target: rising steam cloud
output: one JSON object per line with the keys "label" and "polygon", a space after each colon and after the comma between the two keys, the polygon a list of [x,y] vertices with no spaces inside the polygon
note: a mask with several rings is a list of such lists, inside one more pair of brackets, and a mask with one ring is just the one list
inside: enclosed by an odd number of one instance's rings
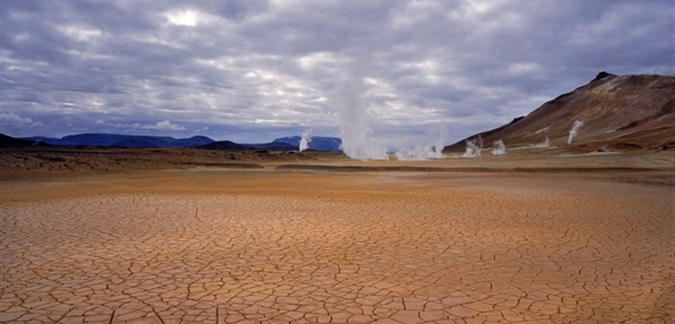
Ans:
{"label": "rising steam cloud", "polygon": [[569,135],[567,140],[567,144],[570,145],[571,145],[572,141],[577,135],[577,133],[580,127],[584,126],[584,125],[583,121],[579,120],[575,120],[575,121],[572,126],[572,127],[569,132]]}
{"label": "rising steam cloud", "polygon": [[438,134],[436,134],[436,139],[433,145],[424,146],[420,145],[398,149],[395,153],[396,159],[402,161],[415,160],[441,159],[446,157],[443,153],[445,146],[445,140],[448,135],[447,127],[445,123],[441,122],[438,127]]}
{"label": "rising steam cloud", "polygon": [[367,106],[364,102],[362,95],[364,88],[361,78],[354,75],[350,75],[344,81],[343,86],[337,94],[336,103],[339,109],[340,119],[340,135],[342,142],[341,150],[348,156],[353,159],[364,160],[388,160],[385,146],[380,144],[375,140],[372,129],[368,124],[366,118],[366,111]]}
{"label": "rising steam cloud", "polygon": [[424,160],[435,159],[440,159],[445,157],[442,151],[444,147],[436,145],[429,146],[425,146],[417,145],[418,146],[410,147],[398,150],[394,153],[398,161]]}
{"label": "rising steam cloud", "polygon": [[504,143],[503,140],[499,139],[499,140],[493,142],[493,147],[492,154],[496,156],[501,156],[506,155],[506,148]]}
{"label": "rising steam cloud", "polygon": [[478,136],[470,140],[466,140],[466,144],[465,153],[461,156],[465,157],[470,158],[478,157],[481,155],[481,151],[483,147],[483,140],[481,135],[478,135]]}
{"label": "rising steam cloud", "polygon": [[533,146],[537,148],[549,148],[550,146],[550,141],[548,136],[547,136],[544,141],[541,142],[534,145]]}
{"label": "rising steam cloud", "polygon": [[306,150],[309,148],[309,144],[311,141],[310,131],[305,131],[301,136],[301,138],[299,144],[299,152],[301,152]]}

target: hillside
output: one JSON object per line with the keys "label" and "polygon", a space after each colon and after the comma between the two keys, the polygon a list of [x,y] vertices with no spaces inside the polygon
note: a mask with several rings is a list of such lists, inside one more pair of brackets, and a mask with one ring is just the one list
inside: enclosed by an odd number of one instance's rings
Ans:
{"label": "hillside", "polygon": [[[602,72],[589,83],[543,104],[525,117],[515,119],[509,124],[471,136],[466,139],[445,147],[445,151],[464,151],[466,140],[481,136],[486,147],[491,147],[493,142],[501,139],[507,147],[517,147],[532,146],[545,141],[548,136],[551,147],[567,147],[574,150],[595,150],[604,147],[610,149],[641,149],[662,150],[675,148],[675,76],[649,75],[627,75],[619,76]],[[578,128],[576,137],[572,139],[571,144],[567,143],[571,128],[577,120],[584,124]]]}

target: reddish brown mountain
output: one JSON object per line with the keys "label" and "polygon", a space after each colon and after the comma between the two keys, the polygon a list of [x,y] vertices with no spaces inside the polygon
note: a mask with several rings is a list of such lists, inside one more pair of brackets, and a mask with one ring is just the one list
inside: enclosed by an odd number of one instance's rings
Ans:
{"label": "reddish brown mountain", "polygon": [[[509,147],[521,147],[535,145],[542,142],[548,137],[551,147],[566,147],[572,149],[594,150],[603,147],[614,149],[651,149],[662,150],[675,148],[675,76],[649,75],[629,75],[619,76],[602,72],[593,80],[585,85],[545,103],[525,117],[515,119],[510,124],[466,138],[470,139],[481,135],[486,147],[491,146],[494,141],[501,139]],[[571,144],[567,144],[570,129],[577,120],[583,122]],[[465,147],[465,139],[445,148],[446,151],[463,151]]]}

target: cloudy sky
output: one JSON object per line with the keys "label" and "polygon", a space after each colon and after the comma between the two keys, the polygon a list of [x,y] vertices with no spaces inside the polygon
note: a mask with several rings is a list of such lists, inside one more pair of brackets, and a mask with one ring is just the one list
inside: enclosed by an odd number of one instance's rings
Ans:
{"label": "cloudy sky", "polygon": [[298,135],[309,130],[313,135],[339,136],[342,106],[358,106],[373,136],[391,141],[424,141],[440,133],[438,124],[446,126],[448,142],[507,123],[515,117],[529,113],[543,103],[584,84],[604,70],[616,74],[675,74],[674,1],[567,0],[551,1],[468,0],[464,1],[334,0],[95,1],[91,0],[30,1],[8,0],[0,5],[0,40],[1,132],[13,136],[39,135],[56,137],[85,132],[161,135],[184,137],[199,135],[248,143],[269,141],[279,136]]}

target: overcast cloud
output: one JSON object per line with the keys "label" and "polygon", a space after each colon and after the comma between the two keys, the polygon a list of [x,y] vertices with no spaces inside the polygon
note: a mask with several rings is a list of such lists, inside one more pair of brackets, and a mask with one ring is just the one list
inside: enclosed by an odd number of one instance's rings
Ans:
{"label": "overcast cloud", "polygon": [[674,1],[567,0],[563,1],[405,1],[401,0],[345,1],[275,0],[182,1],[25,1],[2,1],[0,40],[1,132],[13,136],[43,135],[56,137],[86,132],[163,135],[186,137],[199,134],[217,139],[253,143],[310,131],[314,135],[339,135],[339,111],[346,79],[361,79],[360,97],[375,136],[391,141],[423,141],[437,133],[439,123],[447,124],[448,142],[507,123],[515,117],[529,113],[544,102],[584,84],[602,70],[617,74],[675,74]]}

